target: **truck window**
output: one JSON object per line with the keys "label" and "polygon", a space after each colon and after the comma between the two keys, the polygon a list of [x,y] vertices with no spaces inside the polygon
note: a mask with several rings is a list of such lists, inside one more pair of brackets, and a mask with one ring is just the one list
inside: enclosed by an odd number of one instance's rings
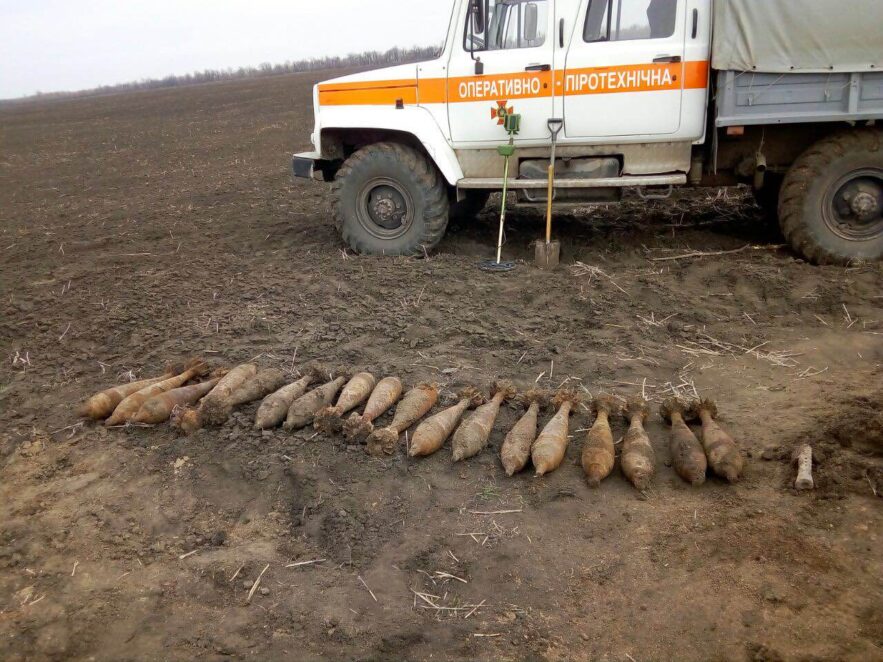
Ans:
{"label": "truck window", "polygon": [[586,42],[619,41],[666,38],[670,37],[675,33],[678,0],[591,0],[586,17],[583,36]]}
{"label": "truck window", "polygon": [[474,22],[468,16],[465,29],[464,50],[485,51],[539,47],[545,45],[549,7],[548,0],[485,0],[485,13],[487,19],[484,31],[476,31]]}

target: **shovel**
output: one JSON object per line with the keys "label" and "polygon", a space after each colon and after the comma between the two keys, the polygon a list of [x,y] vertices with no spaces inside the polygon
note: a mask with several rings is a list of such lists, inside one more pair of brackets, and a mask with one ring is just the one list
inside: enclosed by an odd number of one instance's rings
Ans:
{"label": "shovel", "polygon": [[535,264],[542,269],[552,270],[558,266],[560,259],[560,242],[551,239],[556,153],[557,139],[563,127],[564,119],[552,118],[547,122],[551,135],[551,156],[548,171],[548,186],[545,242],[541,240],[537,241],[535,248]]}

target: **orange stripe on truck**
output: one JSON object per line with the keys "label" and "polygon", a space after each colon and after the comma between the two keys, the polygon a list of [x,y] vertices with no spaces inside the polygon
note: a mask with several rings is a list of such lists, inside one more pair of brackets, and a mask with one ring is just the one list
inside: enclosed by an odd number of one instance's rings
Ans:
{"label": "orange stripe on truck", "polygon": [[[563,77],[564,94],[569,96],[578,95],[635,92],[667,91],[681,89],[702,89],[707,86],[708,76],[708,62],[699,62],[629,65],[572,70],[566,71]],[[563,81],[556,81],[556,88],[560,90]]]}
{"label": "orange stripe on truck", "polygon": [[[552,96],[552,71],[545,72],[527,72],[490,76],[453,77],[446,79],[440,79],[441,88],[447,90],[447,103],[461,103],[481,101],[514,100],[547,97]],[[438,90],[432,87],[424,94],[424,80],[419,82],[419,103],[444,103],[445,99],[438,94]]]}
{"label": "orange stripe on truck", "polygon": [[417,79],[410,80],[378,81],[363,81],[351,83],[331,83],[319,86],[319,99],[320,105],[394,105],[400,100],[406,104],[415,105],[417,101]]}
{"label": "orange stripe on truck", "polygon": [[539,98],[557,95],[577,96],[581,95],[665,91],[681,89],[704,89],[708,85],[709,64],[706,60],[681,63],[642,64],[542,72],[528,72],[490,76],[477,76],[389,81],[366,81],[351,83],[331,83],[319,86],[319,99],[321,105],[394,105],[400,101],[407,105],[426,104],[461,103]]}

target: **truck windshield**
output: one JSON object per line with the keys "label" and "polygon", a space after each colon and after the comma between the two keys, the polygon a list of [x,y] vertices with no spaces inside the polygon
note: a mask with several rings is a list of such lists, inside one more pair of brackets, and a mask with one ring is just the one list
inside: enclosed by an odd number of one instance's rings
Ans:
{"label": "truck windshield", "polygon": [[545,43],[549,9],[548,0],[484,0],[484,25],[472,16],[468,16],[465,28],[464,49],[468,51],[489,51],[494,50],[538,47]]}

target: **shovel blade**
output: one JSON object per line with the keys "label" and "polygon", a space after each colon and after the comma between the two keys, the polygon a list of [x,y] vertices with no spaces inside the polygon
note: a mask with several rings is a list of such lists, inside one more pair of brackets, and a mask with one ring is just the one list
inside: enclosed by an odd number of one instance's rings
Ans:
{"label": "shovel blade", "polygon": [[554,270],[559,266],[560,260],[560,241],[554,240],[548,243],[544,240],[538,240],[535,245],[535,263],[538,268],[545,270]]}

